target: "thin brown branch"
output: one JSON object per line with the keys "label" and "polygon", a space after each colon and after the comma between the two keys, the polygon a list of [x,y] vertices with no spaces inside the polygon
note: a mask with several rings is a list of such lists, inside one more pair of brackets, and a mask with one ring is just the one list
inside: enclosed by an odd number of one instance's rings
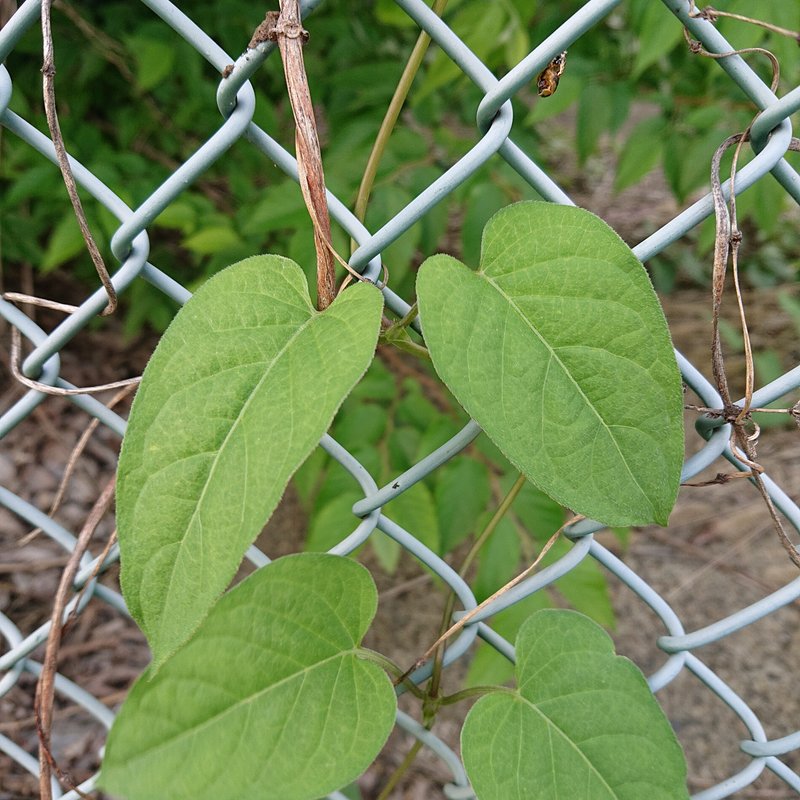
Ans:
{"label": "thin brown branch", "polygon": [[108,296],[108,304],[101,313],[104,317],[115,312],[117,305],[117,296],[102,257],[91,233],[79,195],[62,136],[56,107],[54,77],[56,73],[51,22],[51,8],[53,0],[42,0],[41,9],[41,22],[43,41],[43,88],[45,112],[58,164],[86,246],[101,282]]}
{"label": "thin brown branch", "polygon": [[793,563],[800,569],[800,554],[789,538],[781,521],[777,510],[769,494],[760,473],[755,472],[752,477],[753,481],[758,489],[766,505],[775,530],[778,535],[778,539]]}
{"label": "thin brown branch", "polygon": [[103,549],[95,561],[95,565],[90,576],[83,585],[77,597],[77,601],[67,620],[64,622],[64,630],[71,626],[77,617],[78,611],[83,597],[91,585],[92,581],[99,575],[104,563],[117,539],[117,530],[115,529],[110,536]]}
{"label": "thin brown branch", "polygon": [[717,473],[714,478],[705,481],[693,482],[684,482],[680,484],[683,487],[690,487],[701,488],[716,485],[722,485],[741,478],[748,478],[752,476],[752,472],[736,472],[732,473]]}
{"label": "thin brown branch", "polygon": [[63,627],[62,621],[68,595],[82,558],[97,527],[113,501],[115,484],[115,475],[107,483],[91,510],[79,535],[68,563],[64,570],[55,596],[50,627],[42,669],[37,685],[34,707],[39,745],[39,787],[42,800],[52,800],[50,780],[52,771],[56,772],[60,780],[81,796],[86,797],[60,769],[53,758],[50,747],[56,672]]}
{"label": "thin brown branch", "polygon": [[780,65],[775,55],[770,51],[764,48],[756,47],[752,47],[726,51],[722,53],[716,53],[706,50],[700,42],[691,38],[688,30],[684,28],[683,33],[690,50],[693,53],[717,60],[726,58],[730,56],[757,53],[764,55],[770,60],[772,67],[772,74],[771,91],[774,93],[777,88],[780,77]]}
{"label": "thin brown branch", "polygon": [[800,33],[782,27],[772,23],[730,12],[721,11],[711,6],[707,6],[701,9],[697,9],[693,1],[690,15],[696,18],[704,19],[712,23],[716,23],[719,17],[724,17],[740,21],[758,26],[770,31],[793,39],[800,45]]}
{"label": "thin brown branch", "polygon": [[728,148],[739,141],[745,134],[740,133],[729,137],[722,142],[713,155],[711,166],[711,190],[714,207],[716,227],[712,274],[712,329],[711,366],[716,385],[723,402],[725,413],[730,409],[731,399],[724,363],[719,325],[721,307],[724,292],[725,280],[730,249],[731,224],[729,211],[722,192],[720,176],[720,164],[723,155]]}
{"label": "thin brown branch", "polygon": [[[745,426],[750,418],[754,383],[754,368],[751,342],[738,275],[738,252],[742,238],[736,215],[736,187],[735,182],[739,155],[742,145],[750,139],[750,125],[745,132],[730,136],[719,146],[712,159],[711,179],[716,223],[714,258],[712,277],[712,371],[724,405],[723,416],[732,422],[731,447],[735,456],[751,470],[749,476],[758,489],[765,503],[779,540],[794,564],[800,568],[800,555],[788,536],[762,478],[763,467],[757,461],[756,448],[759,432],[758,426],[752,435],[747,434]],[[719,318],[729,253],[732,260],[732,270],[746,357],[746,384],[744,404],[741,408],[732,405],[724,364],[719,327]],[[736,148],[732,161],[730,183],[730,209],[725,202],[719,174],[722,155],[735,142]],[[760,48],[755,48],[723,54],[713,54],[703,49],[699,43],[690,41],[693,51],[716,59],[736,53],[757,51],[768,55],[773,65],[772,92],[776,89],[779,79],[779,64],[773,54]],[[800,148],[800,141],[792,138],[789,147],[792,151]]]}
{"label": "thin brown branch", "polygon": [[532,564],[522,572],[462,617],[445,631],[406,672],[395,684],[396,685],[425,663],[436,651],[441,645],[461,630],[479,613],[488,605],[504,595],[514,587],[527,578],[533,572],[567,527],[584,519],[583,515],[576,515],[565,523],[549,538]]}
{"label": "thin brown branch", "polygon": [[749,127],[744,136],[740,138],[734,151],[731,168],[730,187],[730,232],[731,266],[744,346],[745,364],[745,396],[743,406],[736,419],[737,423],[743,424],[749,413],[752,403],[752,397],[754,389],[754,365],[751,340],[739,277],[739,261],[738,256],[742,238],[742,234],[739,228],[736,207],[736,194],[735,181],[739,156],[746,136],[749,138]]}
{"label": "thin brown branch", "polygon": [[[775,414],[787,414],[796,417],[800,411],[800,402],[792,407],[785,408],[753,407],[751,406],[749,410],[750,414],[756,413]],[[698,406],[693,404],[685,404],[683,409],[707,415],[711,417],[725,418],[725,409]],[[736,413],[736,417],[726,418],[726,421],[733,422],[739,416]]]}
{"label": "thin brown branch", "polygon": [[[716,226],[712,281],[712,329],[711,366],[717,388],[724,404],[724,408],[715,412],[732,422],[742,425],[751,411],[754,377],[752,350],[738,275],[738,253],[741,237],[736,218],[735,184],[736,170],[740,148],[750,137],[749,128],[744,132],[728,137],[716,150],[712,159],[711,174],[711,191],[714,205]],[[744,406],[740,408],[732,404],[724,363],[719,325],[720,314],[729,256],[732,256],[735,290],[745,346],[746,363],[746,392]],[[720,175],[720,164],[724,152],[736,143],[730,181],[731,206],[730,211],[723,196]],[[800,150],[800,140],[792,138],[788,150]]]}
{"label": "thin brown branch", "polygon": [[2,297],[7,301],[31,305],[32,306],[46,308],[62,312],[67,314],[71,314],[78,310],[78,306],[58,302],[22,293],[14,292],[3,292]]}

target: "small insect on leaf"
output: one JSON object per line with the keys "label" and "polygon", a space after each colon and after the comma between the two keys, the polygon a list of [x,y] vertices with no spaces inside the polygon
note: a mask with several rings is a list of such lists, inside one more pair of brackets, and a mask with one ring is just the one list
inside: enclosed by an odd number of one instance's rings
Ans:
{"label": "small insect on leaf", "polygon": [[564,71],[566,62],[567,51],[563,51],[551,60],[537,78],[537,85],[538,95],[542,97],[548,97],[554,94],[558,87],[560,78]]}

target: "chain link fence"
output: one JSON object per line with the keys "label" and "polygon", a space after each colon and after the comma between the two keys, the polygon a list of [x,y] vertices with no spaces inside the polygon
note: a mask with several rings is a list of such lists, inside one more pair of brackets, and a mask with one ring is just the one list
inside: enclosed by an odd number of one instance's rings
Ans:
{"label": "chain link fence", "polygon": [[[739,748],[751,758],[745,769],[693,796],[699,800],[729,797],[753,783],[766,768],[783,780],[787,794],[800,793],[800,775],[786,764],[800,747],[800,729],[770,740],[756,712],[695,654],[699,648],[740,631],[800,598],[800,576],[776,591],[722,619],[711,619],[701,629],[689,631],[667,601],[593,536],[601,527],[586,521],[572,530],[569,554],[512,590],[475,618],[446,651],[447,666],[466,655],[477,636],[512,660],[514,648],[485,621],[497,612],[550,585],[586,559],[595,559],[656,613],[664,628],[656,643],[669,657],[648,679],[656,693],[688,670],[737,715],[747,733]],[[458,66],[484,95],[476,110],[475,143],[469,151],[378,230],[367,230],[335,195],[328,196],[332,216],[358,244],[349,263],[372,280],[382,279],[381,252],[491,159],[504,159],[546,200],[570,205],[572,199],[511,138],[513,115],[511,98],[553,59],[614,10],[623,0],[590,0],[499,80],[422,0],[397,0],[397,4]],[[296,160],[254,121],[255,93],[249,81],[260,69],[279,69],[272,44],[262,44],[234,60],[182,10],[166,0],[142,0],[176,35],[192,45],[222,75],[216,100],[221,114],[218,130],[136,208],[129,208],[112,188],[74,159],[71,164],[78,184],[120,221],[110,247],[119,263],[112,274],[115,290],[123,296],[136,281],[146,281],[181,304],[190,293],[149,260],[151,224],[160,213],[241,140],[248,143],[296,181]],[[464,449],[481,431],[471,422],[458,435],[382,488],[342,444],[326,436],[319,445],[358,481],[364,497],[353,506],[354,530],[332,550],[349,554],[376,530],[381,530],[452,587],[465,611],[477,606],[470,587],[410,531],[390,521],[382,512],[395,498]],[[779,99],[740,56],[732,55],[716,62],[762,112],[752,127],[753,159],[737,174],[737,194],[761,180],[775,180],[800,204],[800,176],[784,158],[792,136],[789,116],[800,109],[800,85]],[[61,376],[60,353],[106,306],[106,291],[98,289],[52,331],[45,331],[10,302],[0,299],[0,315],[25,338],[30,350],[21,367],[23,375],[49,386],[72,390],[76,388]],[[12,618],[0,612],[0,636],[5,639],[0,664],[0,697],[10,691],[25,672],[37,675],[41,666],[30,656],[47,638],[49,625],[22,631]],[[94,597],[120,614],[127,613],[120,593],[98,583],[95,575],[115,563],[119,553],[115,546],[98,566],[99,554],[84,555],[67,614],[80,614]],[[14,75],[0,65],[0,121],[13,147],[30,147],[55,164],[54,144],[27,121],[8,109]],[[710,193],[688,207],[632,249],[645,263],[714,213]],[[723,458],[745,471],[729,447],[730,426],[702,417],[696,428],[706,443],[684,463],[683,481]],[[450,798],[473,797],[462,766],[452,748],[400,711],[397,725],[422,741],[449,769],[453,778],[443,791]],[[41,510],[0,485],[0,504],[70,553],[77,537]],[[683,26],[713,54],[734,50],[711,23],[691,15],[688,0],[662,0],[678,26]],[[5,61],[27,30],[40,22],[40,0],[26,0],[0,32],[0,61]],[[59,675],[55,689],[61,697],[85,710],[107,729],[113,720],[113,712],[77,684]],[[0,415],[0,438],[6,436],[52,396],[33,387]],[[67,400],[121,438],[126,421],[89,394],[73,393]],[[709,408],[723,406],[716,390],[687,359],[677,353],[684,380]],[[764,406],[800,386],[800,365],[755,392],[753,406]],[[800,507],[766,474],[763,479],[775,505],[795,528],[800,530]],[[38,774],[37,758],[0,732],[0,749],[26,771]],[[387,307],[400,316],[409,311],[409,298],[400,297],[387,287],[383,289]],[[268,557],[253,547],[247,557],[258,567],[268,562]],[[73,800],[81,795],[76,790],[65,792],[54,783],[53,796]],[[321,0],[305,0],[302,14],[311,14]],[[95,778],[78,787],[83,792],[93,789]],[[418,681],[428,676],[425,666],[413,678]]]}

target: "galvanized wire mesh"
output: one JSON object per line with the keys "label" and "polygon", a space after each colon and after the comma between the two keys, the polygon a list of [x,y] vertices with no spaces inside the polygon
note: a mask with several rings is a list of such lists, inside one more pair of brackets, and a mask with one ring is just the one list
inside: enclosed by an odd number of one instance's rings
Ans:
{"label": "galvanized wire mesh", "polygon": [[[587,521],[572,530],[570,554],[521,584],[479,615],[446,650],[446,665],[463,657],[478,636],[512,660],[513,647],[484,622],[495,613],[552,584],[587,558],[594,559],[635,593],[660,618],[665,630],[656,643],[670,657],[648,680],[653,691],[658,691],[688,670],[736,714],[750,735],[740,746],[751,759],[746,768],[694,796],[702,800],[727,797],[750,785],[765,768],[781,778],[789,791],[800,792],[800,777],[782,758],[800,748],[800,729],[769,741],[761,721],[748,704],[694,653],[697,649],[751,625],[800,597],[800,578],[738,612],[689,632],[666,600],[593,537],[601,526]],[[332,216],[359,243],[349,263],[372,280],[381,280],[381,252],[490,159],[504,158],[544,199],[570,205],[570,197],[510,138],[513,116],[510,98],[537,75],[554,56],[571,45],[620,4],[621,0],[589,0],[499,81],[453,32],[420,0],[397,0],[397,4],[442,48],[481,91],[474,147],[377,231],[367,230],[337,197],[328,194]],[[249,80],[275,49],[266,43],[234,60],[189,16],[167,0],[141,0],[220,72],[233,63],[234,67],[220,83],[216,100],[222,117],[217,131],[136,208],[129,208],[111,188],[74,159],[72,165],[78,184],[120,221],[110,247],[119,263],[112,276],[117,292],[123,294],[137,281],[147,281],[178,302],[185,302],[190,293],[149,261],[149,227],[157,215],[240,140],[247,141],[296,181],[296,160],[267,133],[252,122],[256,97]],[[355,478],[365,497],[354,505],[354,529],[332,552],[348,554],[379,529],[390,537],[452,587],[465,611],[476,607],[475,596],[461,577],[414,535],[385,517],[383,507],[465,448],[481,431],[472,421],[458,435],[382,488],[341,444],[326,435],[319,445]],[[759,180],[776,180],[800,204],[800,176],[784,159],[792,135],[789,116],[800,109],[800,86],[778,99],[739,56],[730,56],[717,63],[762,112],[751,130],[755,156],[738,175],[735,191],[742,192]],[[0,299],[0,315],[20,332],[32,349],[22,365],[24,374],[45,384],[68,389],[75,388],[60,375],[60,352],[107,304],[101,288],[83,300],[78,310],[48,333],[11,303]],[[0,634],[6,642],[0,662],[0,697],[12,688],[24,671],[37,675],[41,667],[29,655],[48,637],[48,624],[33,631],[21,631],[10,617],[0,613]],[[644,263],[714,213],[709,194],[687,208],[633,249]],[[13,76],[0,65],[0,121],[17,146],[31,148],[55,163],[53,143],[24,119],[8,109]],[[400,711],[397,722],[441,758],[453,774],[444,791],[449,798],[473,797],[459,757],[443,742]],[[684,465],[684,481],[722,457],[744,471],[729,447],[729,427],[706,421],[697,428],[707,442]],[[29,503],[0,486],[0,503],[31,526],[38,526],[68,553],[75,546],[75,535]],[[97,556],[85,555],[75,585],[75,594],[66,613],[81,611],[94,596],[125,615],[122,597],[93,579]],[[663,0],[665,6],[710,52],[723,53],[734,49],[711,23],[690,16],[687,0]],[[39,22],[40,0],[26,0],[0,33],[0,60],[5,60],[27,29]],[[56,691],[109,727],[114,713],[77,685],[59,675]],[[50,397],[33,388],[0,416],[1,439]],[[126,421],[90,395],[74,394],[69,401],[121,437]],[[684,380],[709,408],[723,406],[715,388],[678,352]],[[752,404],[761,407],[800,386],[800,366],[756,391]],[[775,504],[795,528],[800,529],[800,509],[766,474],[763,479]],[[0,749],[30,773],[37,774],[37,759],[0,733]],[[407,300],[384,287],[385,303],[400,316],[410,310]],[[269,559],[253,547],[247,556],[259,567]],[[53,782],[54,796],[74,799],[78,792],[64,792]],[[99,568],[104,570],[119,557],[115,547]],[[302,13],[311,13],[321,0],[305,0]],[[413,676],[418,682],[430,673],[425,666]],[[96,784],[93,777],[79,788],[87,792]]]}

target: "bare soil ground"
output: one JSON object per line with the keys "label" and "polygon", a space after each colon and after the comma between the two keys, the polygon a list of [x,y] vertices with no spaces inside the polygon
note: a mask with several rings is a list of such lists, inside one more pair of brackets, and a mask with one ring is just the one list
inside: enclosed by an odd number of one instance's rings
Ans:
{"label": "bare soil ground", "polygon": [[[671,603],[689,631],[710,623],[762,597],[796,576],[777,541],[755,490],[738,482],[722,486],[683,489],[669,528],[637,530],[624,559]],[[703,648],[698,655],[749,702],[773,738],[795,731],[800,715],[794,673],[800,653],[799,605],[795,603],[717,644]],[[99,601],[92,601],[68,634],[61,652],[60,671],[111,706],[117,705],[148,660],[147,647],[134,625]],[[73,445],[85,427],[86,417],[66,401],[52,398],[5,439],[0,454],[0,482],[41,508],[49,508]],[[695,792],[744,767],[749,759],[738,751],[738,741],[748,735],[733,714],[698,680],[684,674],[659,695],[686,749]],[[65,557],[60,548],[41,535],[19,547],[30,529],[8,511],[0,510],[0,607],[27,633],[46,620]],[[372,645],[403,662],[426,646],[440,621],[441,599],[408,558],[394,577],[375,572],[383,599]],[[150,337],[126,345],[121,338],[88,332],[65,352],[63,372],[78,384],[95,383],[139,372],[154,342]],[[99,430],[79,463],[56,519],[73,530],[79,527],[102,484],[114,468],[118,443],[113,435]],[[657,620],[627,588],[611,580],[611,588],[619,623],[614,634],[619,649],[650,673],[665,657],[653,644],[662,631]],[[54,745],[59,758],[77,782],[94,771],[104,733],[95,722],[67,702],[56,713]],[[707,335],[708,304],[704,293],[689,290],[665,298],[677,345],[702,365]],[[32,714],[35,681],[27,675],[0,702],[0,732],[34,753],[37,742]],[[794,497],[800,496],[800,473],[797,469],[798,431],[789,429],[765,432],[758,454],[772,475]],[[767,327],[757,340],[788,352],[796,347],[796,335],[771,292],[756,292],[750,299],[754,331]],[[438,796],[432,787],[448,779],[439,761],[423,755],[395,795],[400,799]],[[289,497],[270,524],[273,555],[296,547],[305,522],[298,504]],[[372,797],[410,745],[408,737],[395,733],[380,760],[361,782],[365,797]],[[0,758],[0,800],[36,797],[35,781],[7,758]],[[785,798],[796,796],[772,776],[764,775],[741,798]],[[460,716],[451,714],[437,724],[437,732],[456,746]],[[2,372],[4,407],[16,392],[6,371]],[[687,415],[688,448],[693,449],[692,418]],[[113,587],[117,577],[114,569],[102,581]]]}
{"label": "bare soil ground", "polygon": [[[667,599],[690,630],[704,626],[770,593],[797,575],[778,543],[754,488],[736,480],[728,485],[683,489],[669,528],[636,530],[623,559]],[[751,704],[772,738],[796,731],[800,714],[794,671],[800,657],[800,604],[794,603],[721,642],[701,649],[697,654]],[[61,652],[60,671],[110,706],[116,706],[149,659],[146,644],[133,623],[94,599],[67,635]],[[52,501],[71,450],[87,423],[86,416],[65,400],[51,398],[0,443],[0,483],[46,511]],[[698,680],[684,674],[659,695],[688,755],[692,792],[710,786],[748,764],[737,743],[748,735],[738,719]],[[46,620],[64,560],[64,552],[44,536],[28,539],[29,527],[11,513],[0,508],[0,606],[26,634]],[[404,663],[427,646],[440,621],[442,599],[408,558],[394,577],[375,572],[382,599],[371,645]],[[86,331],[64,351],[62,374],[80,386],[139,374],[156,339],[147,336],[126,343],[121,335]],[[118,441],[101,429],[92,439],[75,472],[56,518],[72,531],[78,529],[104,481],[114,471]],[[620,650],[649,673],[665,659],[654,643],[663,632],[658,621],[631,592],[611,579],[611,590],[619,624],[613,634]],[[68,703],[59,703],[54,726],[54,754],[77,783],[95,771],[104,734],[97,723]],[[661,185],[641,184],[623,205],[629,211],[603,209],[608,188],[599,180],[589,186],[582,203],[609,219],[626,237],[634,240],[675,212]],[[710,303],[704,291],[678,291],[663,300],[676,345],[707,374]],[[756,349],[776,349],[790,366],[800,360],[798,334],[771,291],[750,292],[747,298]],[[33,754],[37,747],[32,710],[35,680],[26,674],[0,702],[0,732]],[[758,454],[770,474],[795,498],[800,497],[797,429],[766,430]],[[393,796],[411,799],[441,797],[439,786],[449,778],[439,761],[423,753]],[[267,529],[271,556],[297,547],[304,525],[303,513],[290,494]],[[374,798],[410,745],[409,737],[395,733],[377,763],[360,782],[364,798]],[[11,760],[0,755],[0,800],[24,800],[38,796],[34,779]],[[765,774],[736,798],[789,798],[797,796],[771,775]],[[443,716],[435,731],[455,747],[463,711]],[[0,408],[6,408],[20,392],[0,359]],[[693,416],[687,414],[687,447],[691,452],[700,442],[692,431]],[[47,293],[69,301],[69,285]],[[743,370],[735,358],[729,363],[734,381]],[[111,587],[117,583],[115,568],[101,579]],[[100,545],[112,527],[108,522],[98,534]],[[2,331],[1,360],[8,341],[8,329]],[[457,682],[461,669],[449,671],[448,681]],[[800,770],[795,755],[788,763]]]}

